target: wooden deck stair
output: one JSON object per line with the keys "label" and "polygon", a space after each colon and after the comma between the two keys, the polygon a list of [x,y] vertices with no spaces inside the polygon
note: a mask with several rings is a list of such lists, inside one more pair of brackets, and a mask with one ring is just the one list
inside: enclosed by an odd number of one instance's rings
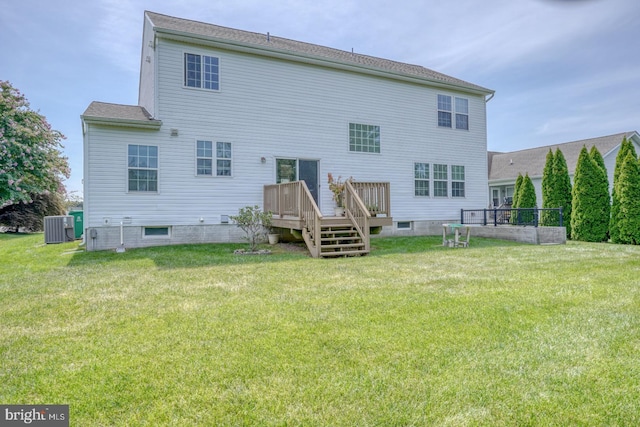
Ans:
{"label": "wooden deck stair", "polygon": [[320,257],[352,256],[365,255],[370,252],[366,248],[365,243],[351,222],[340,219],[327,218],[322,221],[326,224],[321,225],[320,248]]}
{"label": "wooden deck stair", "polygon": [[337,217],[323,216],[303,180],[278,184],[264,185],[264,209],[273,213],[272,227],[288,229],[295,235],[301,235],[313,257],[365,256],[370,250],[370,238],[371,230],[391,225],[389,183],[381,182],[345,182],[345,189],[343,193],[345,216]]}

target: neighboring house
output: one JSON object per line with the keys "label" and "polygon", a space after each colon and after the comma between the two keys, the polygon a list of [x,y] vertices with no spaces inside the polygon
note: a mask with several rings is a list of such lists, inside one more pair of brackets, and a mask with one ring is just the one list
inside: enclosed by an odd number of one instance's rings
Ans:
{"label": "neighboring house", "polygon": [[484,207],[487,199],[487,160],[486,103],[494,91],[425,68],[277,37],[145,12],[143,31],[138,106],[93,102],[83,114],[85,231],[88,250],[114,248],[120,244],[120,224],[126,247],[181,243],[241,241],[242,235],[229,220],[242,206],[266,204],[265,185],[304,180],[322,215],[333,216],[334,203],[327,184],[327,173],[362,182],[386,182],[391,205],[385,207],[389,222],[378,220],[379,225],[390,225],[383,234],[439,234],[443,221],[459,218],[461,208]]}
{"label": "neighboring house", "polygon": [[569,173],[572,182],[576,165],[581,149],[585,146],[589,151],[594,146],[599,150],[605,162],[609,179],[610,190],[613,185],[613,175],[617,153],[625,136],[634,143],[636,152],[640,153],[640,135],[635,131],[631,131],[608,136],[583,140],[504,153],[498,152],[488,152],[489,174],[489,193],[490,197],[489,204],[494,207],[500,206],[505,200],[510,203],[518,174],[524,175],[528,173],[534,185],[536,192],[537,207],[542,207],[542,194],[541,190],[542,178],[548,152],[552,150],[555,154],[556,149],[560,149],[566,160]]}

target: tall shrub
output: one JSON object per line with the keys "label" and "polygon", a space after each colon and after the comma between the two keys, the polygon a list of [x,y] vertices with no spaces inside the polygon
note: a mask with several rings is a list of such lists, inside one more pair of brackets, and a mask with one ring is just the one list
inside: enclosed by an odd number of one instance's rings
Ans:
{"label": "tall shrub", "polygon": [[524,177],[519,188],[518,199],[518,209],[531,209],[524,211],[520,211],[519,218],[519,222],[527,224],[534,222],[534,209],[537,205],[535,188],[528,174],[528,172]]}
{"label": "tall shrub", "polygon": [[627,150],[627,155],[619,169],[619,173],[616,185],[617,186],[618,208],[615,213],[616,217],[612,219],[612,223],[616,223],[617,234],[610,239],[615,243],[633,244],[636,245],[640,244],[640,168],[637,160],[633,152]]}
{"label": "tall shrub", "polygon": [[[514,208],[518,208],[518,202],[519,192],[524,178],[521,173],[519,173],[515,183],[514,191],[513,193],[511,207]],[[512,209],[511,213],[510,222],[514,224],[518,223],[517,211]]]}
{"label": "tall shrub", "polygon": [[[553,172],[553,169],[555,161],[555,157],[552,150],[550,149],[546,157],[545,167],[544,167],[541,185],[542,195],[542,208],[556,208],[554,193],[556,184],[555,183],[556,178]],[[541,223],[544,225],[555,225],[554,222],[555,217],[548,212],[544,211],[541,216]]]}
{"label": "tall shrub", "polygon": [[594,161],[598,166],[599,174],[596,183],[599,193],[596,206],[601,215],[602,227],[606,229],[606,234],[604,241],[609,240],[609,229],[611,206],[611,201],[608,177],[608,175],[604,160],[598,149],[593,145],[589,154]]}
{"label": "tall shrub", "polygon": [[566,160],[561,150],[557,149],[554,156],[553,174],[554,178],[554,190],[553,195],[555,207],[561,207],[563,214],[563,224],[566,228],[566,234],[568,239],[571,235],[571,224],[572,202],[572,187]]}
{"label": "tall shrub", "polygon": [[[572,212],[571,219],[572,237],[577,240],[596,242],[607,240],[608,220],[608,210],[604,211],[603,205],[602,176],[604,172],[584,146],[579,155],[574,176],[574,184],[572,192]],[[608,188],[606,194],[606,201],[608,206]]]}
{"label": "tall shrub", "polygon": [[619,217],[620,203],[618,193],[618,184],[620,172],[628,153],[631,153],[633,158],[637,158],[636,152],[632,141],[627,140],[626,135],[622,141],[619,151],[617,155],[615,164],[612,191],[611,216],[609,229],[610,237],[612,242],[620,242],[620,231],[618,221]]}

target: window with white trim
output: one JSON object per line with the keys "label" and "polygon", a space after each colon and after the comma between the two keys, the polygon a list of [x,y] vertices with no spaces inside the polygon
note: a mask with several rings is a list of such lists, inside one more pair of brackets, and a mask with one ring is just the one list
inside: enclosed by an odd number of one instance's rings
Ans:
{"label": "window with white trim", "polygon": [[213,90],[219,90],[219,58],[210,56],[188,53],[184,53],[184,86],[198,88]]}
{"label": "window with white trim", "polygon": [[209,176],[213,176],[215,171],[215,176],[232,176],[232,154],[231,143],[225,142],[215,142],[215,157],[213,149],[214,146],[212,141],[198,140],[196,143],[196,171],[197,175]]}
{"label": "window with white trim", "polygon": [[429,180],[430,172],[429,163],[414,163],[414,192],[415,196],[424,196],[428,197],[430,195],[429,190]]}
{"label": "window with white trim", "polygon": [[448,166],[445,164],[433,164],[433,175],[434,197],[448,197]]}
{"label": "window with white trim", "polygon": [[460,165],[451,165],[451,175],[452,181],[451,186],[451,190],[452,197],[465,197],[465,167]]}
{"label": "window with white trim", "polygon": [[158,147],[145,145],[128,145],[128,191],[135,192],[158,192]]}
{"label": "window with white trim", "polygon": [[197,140],[196,145],[196,157],[197,155],[196,163],[197,175],[204,175],[211,176],[213,173],[213,156],[212,141]]}
{"label": "window with white trim", "polygon": [[231,176],[232,169],[231,168],[232,151],[231,150],[231,143],[225,142],[216,142],[216,172],[217,176]]}
{"label": "window with white trim", "polygon": [[143,227],[143,238],[164,238],[171,237],[171,231],[170,227],[164,227]]}
{"label": "window with white trim", "polygon": [[438,126],[452,128],[454,124],[453,118],[455,113],[455,129],[469,130],[469,112],[468,99],[456,97],[452,99],[452,96],[438,94],[437,98],[438,106]]}
{"label": "window with white trim", "polygon": [[350,123],[349,126],[349,151],[357,152],[380,153],[380,126],[362,124]]}
{"label": "window with white trim", "polygon": [[460,129],[467,130],[469,129],[469,118],[468,99],[455,97],[455,101],[456,125],[456,129]]}

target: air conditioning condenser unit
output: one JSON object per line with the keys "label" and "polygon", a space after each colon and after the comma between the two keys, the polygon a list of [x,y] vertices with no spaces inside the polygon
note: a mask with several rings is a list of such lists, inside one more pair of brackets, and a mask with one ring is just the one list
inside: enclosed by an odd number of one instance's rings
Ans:
{"label": "air conditioning condenser unit", "polygon": [[74,240],[74,216],[48,216],[44,218],[44,226],[45,244],[70,242]]}

